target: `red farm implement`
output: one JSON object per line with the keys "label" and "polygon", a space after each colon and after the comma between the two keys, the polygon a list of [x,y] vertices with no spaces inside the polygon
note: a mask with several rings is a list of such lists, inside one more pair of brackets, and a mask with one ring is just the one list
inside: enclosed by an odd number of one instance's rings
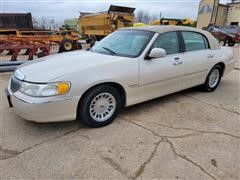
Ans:
{"label": "red farm implement", "polygon": [[[16,61],[17,59],[17,57],[21,50],[23,49],[27,50],[28,58],[28,60],[33,60],[34,55],[45,56],[49,55],[50,51],[50,46],[49,44],[35,43],[26,41],[18,40],[20,41],[14,40],[2,40],[1,38],[0,43],[0,52],[2,52],[5,50],[9,51],[11,55],[11,61]],[[40,49],[41,52],[39,54],[37,53]]]}
{"label": "red farm implement", "polygon": [[[12,55],[11,59],[12,61],[17,60],[18,53],[23,49],[27,49],[27,54],[29,54],[28,60],[32,60],[34,55],[43,56],[49,55],[51,46],[56,46],[60,47],[58,52],[62,52],[75,50],[80,49],[82,48],[81,44],[78,42],[79,38],[78,36],[78,32],[65,30],[66,31],[40,31],[42,30],[36,31],[38,30],[31,31],[9,30],[0,30],[0,52],[5,50],[9,51]],[[40,51],[38,50],[42,51],[40,53],[36,53]]]}

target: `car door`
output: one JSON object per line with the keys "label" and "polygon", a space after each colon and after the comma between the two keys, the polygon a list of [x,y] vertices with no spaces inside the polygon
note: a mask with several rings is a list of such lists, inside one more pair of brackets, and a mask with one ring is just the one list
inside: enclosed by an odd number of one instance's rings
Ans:
{"label": "car door", "polygon": [[214,57],[211,50],[210,50],[208,41],[206,37],[200,33],[196,32],[182,31],[181,33],[182,35],[184,47],[184,60],[183,67],[184,75],[182,79],[182,88],[184,89],[198,85],[203,84],[205,80],[209,70],[209,62],[214,59]]}
{"label": "car door", "polygon": [[181,76],[183,75],[183,71],[181,67],[183,58],[183,53],[181,53],[180,43],[177,32],[169,32],[162,34],[160,34],[150,49],[149,52],[154,48],[161,48],[166,50],[166,56],[162,58],[158,58],[149,60],[150,59],[145,59],[140,61],[139,72],[139,101],[141,102],[175,92],[181,89]]}

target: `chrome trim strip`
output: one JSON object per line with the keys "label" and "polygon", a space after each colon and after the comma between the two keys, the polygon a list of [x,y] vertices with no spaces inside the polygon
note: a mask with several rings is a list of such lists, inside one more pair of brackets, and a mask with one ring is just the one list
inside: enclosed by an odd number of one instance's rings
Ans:
{"label": "chrome trim strip", "polygon": [[138,84],[132,84],[134,85],[129,85],[129,88],[137,88],[138,86]]}
{"label": "chrome trim strip", "polygon": [[[147,86],[148,85],[155,84],[160,82],[169,80],[174,79],[179,77],[177,76],[175,76],[173,77],[161,80],[148,83],[140,85],[139,87]],[[195,74],[203,72],[208,71],[208,69],[207,69],[200,71],[191,73],[185,74],[182,76],[180,77],[183,77]]]}

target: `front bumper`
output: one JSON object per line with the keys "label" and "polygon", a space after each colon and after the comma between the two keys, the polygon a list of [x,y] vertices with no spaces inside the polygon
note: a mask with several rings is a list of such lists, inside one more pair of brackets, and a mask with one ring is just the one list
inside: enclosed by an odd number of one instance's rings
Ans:
{"label": "front bumper", "polygon": [[12,93],[11,92],[9,88],[6,90],[6,94],[9,102],[10,107],[12,106],[15,112],[20,116],[25,119],[30,121],[41,122],[50,122],[67,121],[71,121],[76,119],[77,109],[79,98],[64,98],[52,100],[36,101],[36,98],[34,98],[30,101],[23,98],[19,96],[20,92]]}
{"label": "front bumper", "polygon": [[6,94],[9,106],[9,107],[13,107],[11,100],[11,97],[9,92],[8,89],[5,89],[5,94]]}

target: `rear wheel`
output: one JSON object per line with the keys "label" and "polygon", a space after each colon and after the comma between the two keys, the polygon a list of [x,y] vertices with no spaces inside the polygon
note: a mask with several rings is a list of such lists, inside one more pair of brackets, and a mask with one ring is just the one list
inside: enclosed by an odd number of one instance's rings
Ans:
{"label": "rear wheel", "polygon": [[78,108],[78,119],[79,119],[85,124],[90,127],[101,127],[106,125],[112,122],[117,116],[120,110],[121,106],[121,97],[118,91],[114,87],[107,85],[101,85],[94,88],[92,89],[85,94],[79,103]]}
{"label": "rear wheel", "polygon": [[215,90],[218,86],[221,80],[222,74],[222,67],[219,65],[217,65],[213,67],[209,73],[207,77],[203,86],[204,90],[208,92],[211,92]]}

